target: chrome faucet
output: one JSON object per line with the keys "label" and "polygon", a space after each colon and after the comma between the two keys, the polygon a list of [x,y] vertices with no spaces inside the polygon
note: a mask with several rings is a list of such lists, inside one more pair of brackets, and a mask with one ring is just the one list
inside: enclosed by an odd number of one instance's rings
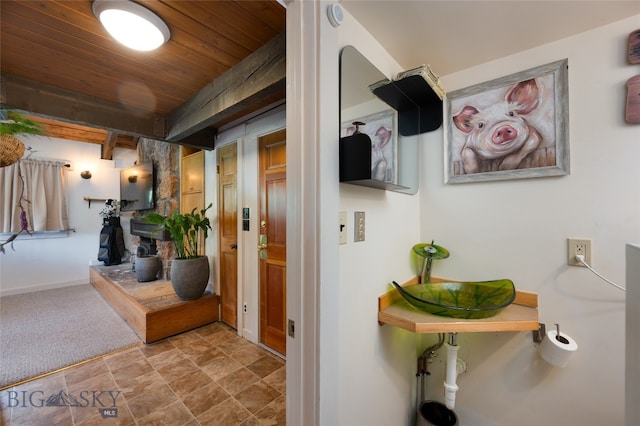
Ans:
{"label": "chrome faucet", "polygon": [[422,268],[420,275],[420,283],[425,284],[431,282],[431,272],[433,260],[444,259],[449,258],[449,252],[444,248],[434,244],[434,240],[429,244],[417,244],[413,246],[413,252],[423,258]]}
{"label": "chrome faucet", "polygon": [[422,269],[421,274],[421,283],[429,283],[431,278],[431,272],[433,257],[438,251],[433,247],[433,240],[432,245],[424,248],[427,254],[423,261]]}

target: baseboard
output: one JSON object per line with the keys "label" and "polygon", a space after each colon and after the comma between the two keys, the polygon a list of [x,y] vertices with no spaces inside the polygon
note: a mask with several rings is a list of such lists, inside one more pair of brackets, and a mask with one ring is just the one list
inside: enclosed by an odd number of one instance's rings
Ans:
{"label": "baseboard", "polygon": [[62,282],[37,285],[25,287],[2,290],[0,288],[0,297],[34,292],[53,289],[73,286],[85,284],[89,284],[89,279],[83,280],[78,280]]}
{"label": "baseboard", "polygon": [[252,330],[245,328],[243,328],[242,331],[242,337],[247,340],[248,340],[253,343],[258,343],[258,339],[256,335],[254,334]]}

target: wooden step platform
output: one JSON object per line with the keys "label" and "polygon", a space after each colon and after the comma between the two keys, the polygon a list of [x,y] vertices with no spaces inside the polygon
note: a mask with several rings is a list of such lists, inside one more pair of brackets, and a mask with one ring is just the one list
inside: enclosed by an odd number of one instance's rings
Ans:
{"label": "wooden step platform", "polygon": [[136,273],[132,271],[131,264],[126,263],[121,265],[105,266],[90,266],[90,282],[133,329],[146,344],[217,321],[219,317],[219,297],[209,292],[199,299],[192,301],[184,301],[178,298],[171,285],[170,281],[160,280],[142,283],[137,281]]}

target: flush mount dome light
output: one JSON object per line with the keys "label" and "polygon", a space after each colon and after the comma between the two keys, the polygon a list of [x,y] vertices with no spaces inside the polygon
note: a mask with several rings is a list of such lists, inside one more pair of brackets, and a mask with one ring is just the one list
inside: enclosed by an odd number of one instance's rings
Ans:
{"label": "flush mount dome light", "polygon": [[140,51],[150,51],[156,49],[170,39],[170,30],[161,18],[141,5],[127,0],[95,0],[92,7],[94,15],[98,18],[109,34],[119,42],[128,47]]}

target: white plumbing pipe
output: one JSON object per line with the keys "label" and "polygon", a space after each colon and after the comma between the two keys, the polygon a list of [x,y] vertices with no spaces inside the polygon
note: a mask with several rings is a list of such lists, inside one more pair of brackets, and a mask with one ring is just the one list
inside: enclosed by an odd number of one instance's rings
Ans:
{"label": "white plumbing pipe", "polygon": [[466,364],[461,360],[457,359],[458,346],[448,343],[446,344],[447,352],[446,375],[444,384],[445,396],[445,403],[447,408],[453,410],[455,406],[456,393],[459,389],[456,383],[457,375],[465,371],[466,369]]}

